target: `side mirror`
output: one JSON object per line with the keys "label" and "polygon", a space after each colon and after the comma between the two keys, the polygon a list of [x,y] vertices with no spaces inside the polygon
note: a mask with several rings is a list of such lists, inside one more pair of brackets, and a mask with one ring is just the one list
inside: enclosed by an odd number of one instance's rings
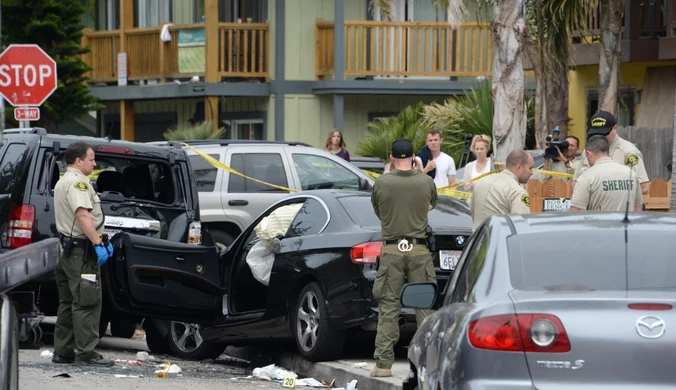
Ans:
{"label": "side mirror", "polygon": [[359,177],[359,190],[372,190],[372,187],[368,181],[364,178]]}
{"label": "side mirror", "polygon": [[402,289],[401,296],[401,303],[402,307],[405,307],[419,309],[429,309],[433,307],[435,303],[438,291],[438,286],[434,283],[422,282],[424,283],[406,283]]}

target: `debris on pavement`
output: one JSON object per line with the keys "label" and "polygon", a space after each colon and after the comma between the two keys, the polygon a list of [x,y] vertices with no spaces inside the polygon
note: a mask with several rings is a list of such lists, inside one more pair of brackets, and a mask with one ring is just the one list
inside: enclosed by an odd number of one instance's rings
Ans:
{"label": "debris on pavement", "polygon": [[143,362],[157,362],[162,361],[153,356],[148,354],[148,352],[144,351],[139,351],[136,356],[136,360]]}
{"label": "debris on pavement", "polygon": [[182,369],[178,366],[169,362],[157,366],[163,369],[155,371],[156,376],[161,378],[165,378],[167,374],[178,374],[182,372]]}
{"label": "debris on pavement", "polygon": [[144,378],[144,375],[123,375],[117,374],[116,373],[115,378]]}
{"label": "debris on pavement", "polygon": [[43,358],[52,358],[53,356],[53,352],[49,350],[43,350],[40,356]]}
{"label": "debris on pavement", "polygon": [[51,378],[73,378],[67,373],[63,373],[56,375]]}
{"label": "debris on pavement", "polygon": [[141,361],[137,360],[126,360],[116,359],[114,360],[116,364],[127,366],[142,366],[143,364]]}
{"label": "debris on pavement", "polygon": [[273,364],[260,368],[255,368],[253,371],[253,376],[262,379],[273,381],[280,381],[288,377],[298,378],[297,374],[293,372],[277,366],[274,364]]}
{"label": "debris on pavement", "polygon": [[366,368],[368,364],[365,362],[361,362],[353,364],[353,367],[358,368]]}

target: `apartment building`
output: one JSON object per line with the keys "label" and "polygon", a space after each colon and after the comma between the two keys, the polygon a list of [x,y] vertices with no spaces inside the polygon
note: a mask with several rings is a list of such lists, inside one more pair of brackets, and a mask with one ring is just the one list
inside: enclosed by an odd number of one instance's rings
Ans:
{"label": "apartment building", "polygon": [[430,1],[412,0],[395,0],[392,20],[388,21],[366,0],[97,0],[94,29],[86,31],[84,42],[93,48],[85,59],[93,68],[89,82],[92,91],[106,106],[98,115],[99,134],[141,142],[159,140],[169,126],[179,123],[211,120],[227,128],[226,138],[301,141],[322,147],[329,132],[335,128],[342,130],[350,150],[355,151],[357,141],[365,135],[368,122],[378,117],[393,115],[408,105],[420,102],[440,101],[471,88],[478,77],[491,74],[491,45],[488,24],[465,23],[453,29],[446,21],[446,12],[434,8]]}
{"label": "apartment building", "polygon": [[[632,0],[626,2],[621,40],[620,89],[618,101],[618,122],[620,126],[653,127],[672,127],[674,122],[674,104],[676,97],[676,0]],[[599,64],[601,51],[599,20],[600,15],[596,15],[589,22],[590,30],[578,34],[574,48],[574,53],[569,74],[569,116],[573,119],[568,132],[583,139],[588,121],[598,109]]]}

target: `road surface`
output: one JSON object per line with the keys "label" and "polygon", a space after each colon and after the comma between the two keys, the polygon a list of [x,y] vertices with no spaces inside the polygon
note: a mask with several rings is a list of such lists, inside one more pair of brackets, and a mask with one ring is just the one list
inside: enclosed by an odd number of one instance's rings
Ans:
{"label": "road surface", "polygon": [[[45,350],[53,351],[53,345],[47,345],[39,350],[20,350],[20,376],[19,389],[28,389],[101,390],[140,389],[148,390],[181,389],[199,390],[216,389],[258,390],[263,389],[282,389],[281,384],[253,378],[243,379],[252,374],[252,368],[245,365],[224,355],[212,363],[184,361],[168,356],[157,356],[157,358],[178,365],[182,370],[180,374],[170,374],[165,378],[158,378],[155,373],[158,363],[145,363],[141,366],[126,366],[124,361],[135,360],[138,351],[148,351],[142,334],[141,334],[131,339],[104,337],[96,348],[104,357],[118,361],[115,366],[110,368],[82,367],[71,365],[53,364],[49,358],[41,358],[41,352]],[[70,378],[56,376],[61,374],[67,374]],[[132,377],[116,377],[116,375],[127,375]]]}

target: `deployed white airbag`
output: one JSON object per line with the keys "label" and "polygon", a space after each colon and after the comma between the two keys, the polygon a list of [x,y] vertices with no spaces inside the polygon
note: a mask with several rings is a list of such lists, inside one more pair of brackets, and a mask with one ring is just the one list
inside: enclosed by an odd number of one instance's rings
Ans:
{"label": "deployed white airbag", "polygon": [[255,232],[260,241],[254,244],[252,248],[247,255],[246,261],[250,268],[255,279],[264,285],[268,286],[272,267],[275,259],[275,254],[279,252],[280,246],[279,238],[284,236],[298,212],[304,203],[297,203],[280,207],[264,218],[261,221],[254,229]]}

